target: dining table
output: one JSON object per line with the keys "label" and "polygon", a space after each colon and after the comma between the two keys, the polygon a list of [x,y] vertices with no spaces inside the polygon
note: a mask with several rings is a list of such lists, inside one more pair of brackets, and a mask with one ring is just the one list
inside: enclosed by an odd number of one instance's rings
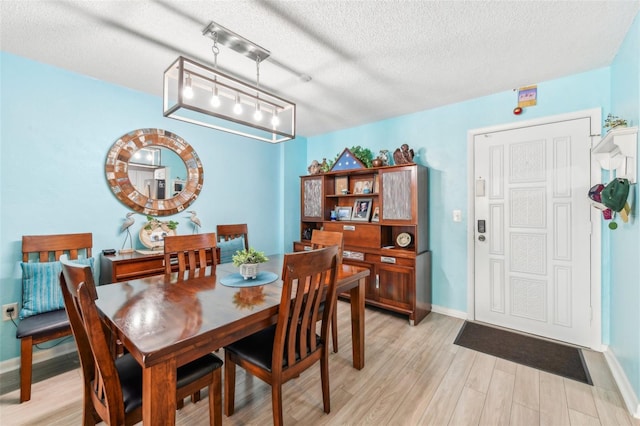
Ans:
{"label": "dining table", "polygon": [[[230,263],[179,273],[167,274],[98,286],[96,304],[106,325],[143,369],[143,425],[175,425],[176,407],[176,375],[178,367],[276,323],[282,289],[281,273],[284,255],[270,255],[268,262],[260,264],[260,271],[273,282],[257,285],[250,280],[236,280],[238,269]],[[366,279],[370,272],[368,268],[342,264],[337,269],[337,292],[348,294],[351,314],[353,368],[362,369],[365,364],[364,304]]]}

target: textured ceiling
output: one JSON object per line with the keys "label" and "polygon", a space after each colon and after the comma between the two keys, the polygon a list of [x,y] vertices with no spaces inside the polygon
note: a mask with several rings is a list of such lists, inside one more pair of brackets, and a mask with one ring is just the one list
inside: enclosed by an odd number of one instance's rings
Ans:
{"label": "textured ceiling", "polygon": [[[261,86],[298,104],[298,135],[311,136],[387,118],[449,104],[610,65],[640,6],[640,0],[628,1],[230,1],[195,0],[121,1],[62,1],[2,0],[0,4],[1,50],[155,95],[162,96],[162,73],[179,54],[213,65],[212,40],[202,35],[202,29],[212,20],[270,50],[272,56],[261,65]],[[219,69],[249,81],[255,81],[255,62],[222,46],[218,59]],[[309,83],[299,79],[301,73],[313,77]]]}

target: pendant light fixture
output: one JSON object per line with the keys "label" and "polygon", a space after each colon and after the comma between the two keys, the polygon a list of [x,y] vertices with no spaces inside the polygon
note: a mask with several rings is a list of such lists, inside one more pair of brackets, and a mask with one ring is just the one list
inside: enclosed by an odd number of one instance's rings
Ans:
{"label": "pendant light fixture", "polygon": [[[164,72],[163,116],[271,143],[277,143],[295,138],[296,105],[260,88],[260,63],[270,56],[271,52],[212,21],[203,31],[203,35],[213,38],[214,68],[206,66],[181,56]],[[218,42],[256,62],[256,85],[251,84],[219,71],[217,66]]]}

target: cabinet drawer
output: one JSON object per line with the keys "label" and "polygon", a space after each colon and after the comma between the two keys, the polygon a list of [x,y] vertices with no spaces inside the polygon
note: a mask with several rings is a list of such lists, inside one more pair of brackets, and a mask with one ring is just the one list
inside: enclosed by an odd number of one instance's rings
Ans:
{"label": "cabinet drawer", "polygon": [[401,266],[414,267],[415,264],[415,260],[410,258],[398,257],[391,255],[379,255],[367,254],[367,261],[375,263],[388,264]]}
{"label": "cabinet drawer", "polygon": [[160,274],[164,274],[164,262],[162,258],[159,259],[155,258],[153,259],[140,259],[134,262],[121,263],[114,265],[114,275],[115,281],[122,281]]}
{"label": "cabinet drawer", "polygon": [[341,222],[331,222],[323,224],[325,231],[342,232],[344,237],[344,245],[349,246],[379,248],[381,245],[381,233],[380,226],[368,224],[360,224],[352,222],[347,223]]}

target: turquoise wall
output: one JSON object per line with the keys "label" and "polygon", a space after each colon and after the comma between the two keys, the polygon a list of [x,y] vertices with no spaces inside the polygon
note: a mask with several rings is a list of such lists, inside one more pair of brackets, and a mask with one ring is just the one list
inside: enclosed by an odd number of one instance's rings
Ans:
{"label": "turquoise wall", "polygon": [[[600,107],[607,111],[610,97],[609,82],[609,69],[605,68],[547,82],[538,82],[538,105],[525,110],[519,117],[511,113],[516,104],[516,92],[510,91],[463,102],[318,136],[308,138],[307,162],[325,157],[331,159],[345,148],[357,145],[365,146],[376,153],[381,149],[394,150],[405,142],[417,153],[415,161],[429,167],[429,204],[430,248],[433,252],[432,296],[434,304],[445,308],[467,312],[467,238],[467,187],[468,183],[467,132],[473,129]],[[455,208],[463,211],[463,221],[458,223],[452,221],[452,212]]]}
{"label": "turquoise wall", "polygon": [[[0,304],[21,302],[20,259],[22,235],[86,232],[93,232],[95,257],[105,248],[121,248],[125,236],[118,232],[128,209],[117,200],[107,185],[104,168],[107,152],[118,137],[136,128],[163,128],[179,135],[192,145],[202,160],[204,171],[204,184],[201,194],[191,207],[202,221],[202,232],[215,232],[216,224],[248,222],[251,245],[268,253],[283,253],[284,247],[285,223],[282,219],[284,209],[298,211],[297,200],[283,199],[283,171],[293,169],[296,162],[304,165],[307,153],[294,147],[305,144],[305,139],[273,145],[162,117],[162,98],[134,91],[2,52],[0,56],[0,81],[2,92],[0,103],[1,140],[0,159]],[[15,336],[15,327],[9,322],[0,322],[0,361],[19,356],[19,343]],[[178,234],[193,232],[186,212],[168,218],[179,222]],[[142,215],[136,215],[133,231],[138,232],[145,220]],[[299,219],[290,217],[288,225],[297,233]]]}
{"label": "turquoise wall", "polygon": [[[610,233],[610,253],[609,257],[610,269],[610,300],[610,336],[609,347],[624,370],[637,396],[640,396],[640,278],[640,224],[638,219],[639,195],[638,185],[631,185],[632,215],[628,224],[617,221],[620,225],[616,231]],[[611,68],[611,112],[630,121],[629,126],[640,126],[640,15],[638,15],[619,50]]]}

